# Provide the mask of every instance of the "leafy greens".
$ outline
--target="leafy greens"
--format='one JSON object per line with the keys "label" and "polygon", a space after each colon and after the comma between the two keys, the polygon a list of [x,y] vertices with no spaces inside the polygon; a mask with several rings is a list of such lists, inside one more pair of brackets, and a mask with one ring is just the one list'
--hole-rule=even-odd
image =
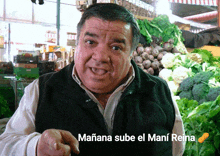
{"label": "leafy greens", "polygon": [[[152,42],[152,36],[158,37],[158,38],[162,37],[163,43],[160,44],[162,44],[170,39],[173,39],[174,41],[173,45],[177,48],[180,52],[185,53],[187,52],[185,47],[183,43],[184,39],[182,36],[182,32],[181,31],[178,27],[177,25],[173,24],[170,23],[169,18],[167,15],[159,15],[159,16],[154,18],[151,22],[146,19],[142,20],[137,20],[138,23],[141,30],[141,34],[146,37],[147,44]],[[147,31],[148,33],[145,32]]]}
{"label": "leafy greens", "polygon": [[[177,101],[178,106],[181,113],[182,118],[184,125],[186,135],[193,136],[195,136],[196,140],[195,142],[186,141],[186,146],[184,154],[184,156],[191,156],[189,155],[198,156],[215,156],[216,153],[220,154],[220,100],[220,94],[215,101],[205,102],[202,104],[198,106],[198,105],[197,101],[191,100],[189,100],[185,98],[178,100]],[[202,143],[199,143],[198,140],[205,132],[209,133],[209,137]]]}

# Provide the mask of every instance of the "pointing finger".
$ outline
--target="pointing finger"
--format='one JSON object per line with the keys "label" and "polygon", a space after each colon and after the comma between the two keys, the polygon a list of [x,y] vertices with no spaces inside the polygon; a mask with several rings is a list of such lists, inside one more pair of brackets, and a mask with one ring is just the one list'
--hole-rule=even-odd
{"label": "pointing finger", "polygon": [[61,131],[61,134],[64,141],[69,144],[69,145],[74,153],[79,154],[80,153],[79,148],[79,143],[77,139],[69,132],[65,131]]}

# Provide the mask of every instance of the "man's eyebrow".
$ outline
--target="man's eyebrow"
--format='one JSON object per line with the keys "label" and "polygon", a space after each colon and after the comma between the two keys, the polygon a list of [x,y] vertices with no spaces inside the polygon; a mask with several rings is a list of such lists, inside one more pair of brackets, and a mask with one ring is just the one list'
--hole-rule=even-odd
{"label": "man's eyebrow", "polygon": [[126,44],[125,41],[125,39],[113,39],[114,42]]}
{"label": "man's eyebrow", "polygon": [[[97,39],[99,36],[97,34],[89,32],[86,32],[84,36],[96,37]],[[121,39],[115,38],[113,40],[114,42],[126,44],[125,41],[125,39]]]}
{"label": "man's eyebrow", "polygon": [[98,37],[98,35],[94,33],[88,32],[86,32],[84,36],[97,37]]}

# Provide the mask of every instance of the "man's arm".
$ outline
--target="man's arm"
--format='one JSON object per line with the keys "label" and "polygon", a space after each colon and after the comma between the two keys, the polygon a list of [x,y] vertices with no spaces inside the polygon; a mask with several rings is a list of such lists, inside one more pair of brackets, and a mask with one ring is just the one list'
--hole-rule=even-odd
{"label": "man's arm", "polygon": [[25,88],[25,91],[23,96],[16,111],[11,118],[7,124],[4,132],[0,137],[0,155],[3,156],[27,156],[35,156],[36,154],[36,146],[38,141],[42,134],[35,132],[35,116],[37,108],[39,93],[38,83],[38,79],[36,80],[35,80],[29,85]]}

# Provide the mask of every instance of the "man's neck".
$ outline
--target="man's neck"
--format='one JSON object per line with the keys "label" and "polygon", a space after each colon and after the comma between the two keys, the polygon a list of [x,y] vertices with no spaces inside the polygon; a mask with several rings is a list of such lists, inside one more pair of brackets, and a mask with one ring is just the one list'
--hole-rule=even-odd
{"label": "man's neck", "polygon": [[107,103],[109,98],[110,97],[112,93],[101,94],[93,93],[94,95],[97,99],[104,109],[105,109]]}

